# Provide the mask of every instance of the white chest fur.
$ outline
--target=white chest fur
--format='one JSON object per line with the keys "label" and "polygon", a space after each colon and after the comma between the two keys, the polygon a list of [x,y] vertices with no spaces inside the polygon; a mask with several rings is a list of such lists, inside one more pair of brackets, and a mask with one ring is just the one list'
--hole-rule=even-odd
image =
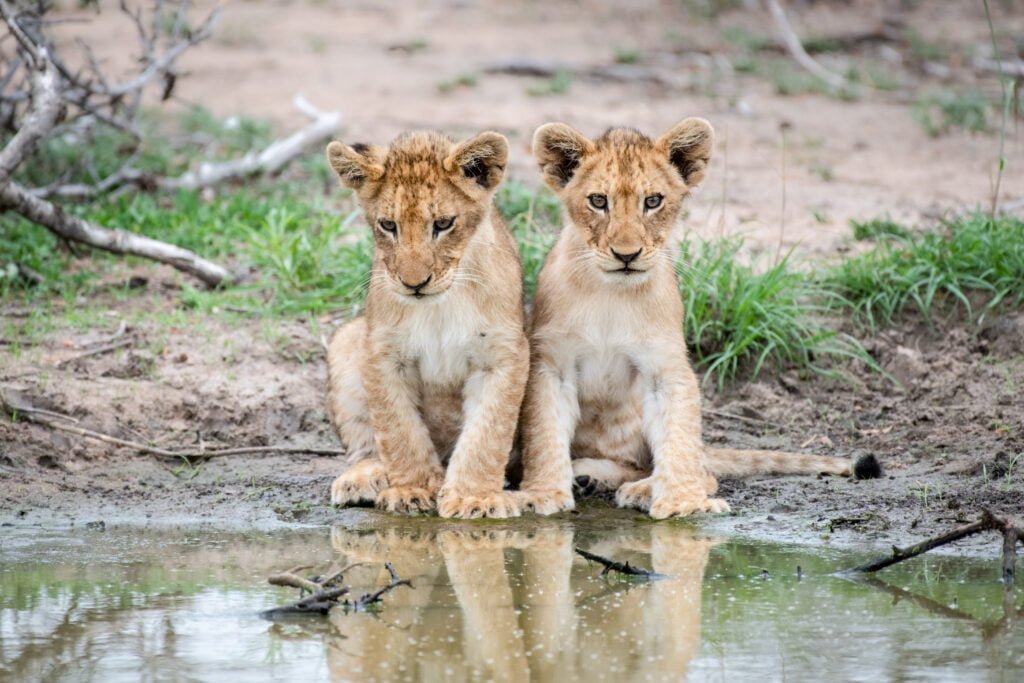
{"label": "white chest fur", "polygon": [[465,291],[450,291],[439,300],[422,305],[418,302],[410,304],[408,314],[393,334],[403,360],[415,365],[423,382],[430,384],[448,385],[462,383],[470,372],[486,362],[484,355],[486,338],[480,334],[486,331],[486,319]]}

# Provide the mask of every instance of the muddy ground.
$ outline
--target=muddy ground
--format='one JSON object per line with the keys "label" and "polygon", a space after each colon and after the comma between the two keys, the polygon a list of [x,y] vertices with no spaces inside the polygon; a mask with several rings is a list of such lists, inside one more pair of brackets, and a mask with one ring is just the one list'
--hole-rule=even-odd
{"label": "muddy ground", "polygon": [[[911,325],[867,339],[869,351],[902,385],[868,368],[847,368],[845,380],[776,372],[720,392],[707,386],[706,440],[715,445],[790,449],[849,458],[872,452],[887,470],[883,479],[859,482],[829,477],[769,477],[723,482],[722,489],[735,514],[698,520],[701,527],[767,538],[848,543],[910,541],[974,517],[981,508],[1017,514],[1024,508],[1024,430],[1024,407],[1018,393],[1024,382],[1024,315],[1000,317],[977,334],[953,322],[939,326]],[[108,323],[84,332],[71,328],[53,330],[42,343],[22,348],[0,345],[0,383],[11,401],[71,416],[68,423],[170,450],[257,445],[339,446],[323,412],[325,369],[319,326],[191,313],[177,321],[164,319],[178,307],[175,296],[155,277],[142,297],[109,302]],[[191,464],[136,452],[22,420],[0,419],[0,524],[82,525],[95,521],[163,524],[193,522],[227,525],[328,524],[340,516],[328,503],[328,483],[343,469],[339,457],[306,455],[236,455]],[[116,351],[77,358],[120,332],[131,344]],[[981,539],[965,548],[990,549],[990,539]]]}

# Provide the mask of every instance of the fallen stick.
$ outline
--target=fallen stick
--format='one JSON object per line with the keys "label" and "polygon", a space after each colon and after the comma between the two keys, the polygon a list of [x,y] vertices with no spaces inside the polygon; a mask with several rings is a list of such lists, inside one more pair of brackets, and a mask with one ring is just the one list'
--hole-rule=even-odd
{"label": "fallen stick", "polygon": [[83,359],[94,356],[105,354],[134,344],[134,339],[129,337],[116,340],[83,352],[69,358],[64,359],[56,363],[55,367],[59,369]]}
{"label": "fallen stick", "polygon": [[309,149],[330,139],[340,128],[342,119],[340,112],[321,112],[299,94],[292,101],[298,110],[312,119],[310,124],[286,137],[276,140],[260,151],[251,151],[241,158],[222,162],[202,162],[196,168],[176,177],[152,175],[130,167],[123,168],[96,184],[71,184],[57,185],[41,189],[39,196],[55,196],[67,199],[87,199],[115,190],[154,188],[167,191],[204,189],[230,180],[243,179],[257,175],[272,175]]}
{"label": "fallen stick", "polygon": [[768,8],[775,22],[780,37],[793,59],[803,68],[819,78],[835,90],[844,90],[849,84],[845,78],[827,69],[809,55],[789,23],[784,10],[777,0],[765,0]]}
{"label": "fallen stick", "polygon": [[102,227],[66,212],[58,206],[36,196],[31,191],[12,180],[0,192],[0,210],[9,209],[65,239],[117,254],[138,256],[170,265],[177,269],[195,276],[211,288],[234,279],[225,268],[183,248],[130,232]]}
{"label": "fallen stick", "polygon": [[973,62],[974,68],[977,70],[990,73],[995,73],[1012,78],[1017,78],[1024,77],[1024,61],[1020,60],[1010,61],[1003,61],[981,57],[976,57]]}
{"label": "fallen stick", "polygon": [[1012,585],[1015,577],[1016,544],[1022,540],[1021,531],[1009,519],[995,515],[985,509],[979,520],[970,524],[960,527],[940,536],[926,540],[905,549],[893,546],[891,556],[878,559],[841,572],[842,574],[863,573],[873,573],[895,564],[902,562],[939,547],[978,533],[992,530],[1001,532],[1004,540],[1003,551],[1002,578],[1006,585]]}
{"label": "fallen stick", "polygon": [[[9,417],[22,416],[29,421],[53,429],[93,439],[114,445],[133,449],[140,452],[170,458],[207,458],[248,454],[280,454],[301,453],[317,455],[344,455],[344,450],[332,448],[277,446],[258,446],[205,450],[170,450],[147,445],[139,442],[121,438],[83,427],[64,424],[48,417],[49,411],[42,411],[31,406],[11,403],[4,393],[0,391],[0,406]],[[74,419],[67,416],[60,415],[60,419]]]}
{"label": "fallen stick", "polygon": [[665,575],[657,574],[648,570],[630,565],[629,562],[621,563],[575,547],[575,552],[586,559],[590,561],[596,562],[604,567],[600,574],[602,577],[613,571],[625,575],[646,578],[644,579],[666,578]]}
{"label": "fallen stick", "polygon": [[772,424],[768,421],[763,419],[744,416],[712,409],[702,409],[704,414],[727,419],[735,420],[757,426],[762,426],[768,424]]}

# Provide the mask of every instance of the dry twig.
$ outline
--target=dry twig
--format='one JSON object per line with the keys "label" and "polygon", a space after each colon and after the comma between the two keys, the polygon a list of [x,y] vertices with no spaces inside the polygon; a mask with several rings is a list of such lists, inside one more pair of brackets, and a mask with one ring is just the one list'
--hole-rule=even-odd
{"label": "dry twig", "polygon": [[48,411],[43,411],[13,399],[4,392],[0,390],[0,406],[5,414],[13,419],[19,417],[42,426],[144,453],[169,458],[208,458],[249,454],[281,454],[300,453],[318,455],[344,455],[344,450],[332,448],[277,446],[258,446],[217,449],[183,450],[169,450],[114,436],[94,430],[58,421],[63,420],[78,421],[73,418]]}

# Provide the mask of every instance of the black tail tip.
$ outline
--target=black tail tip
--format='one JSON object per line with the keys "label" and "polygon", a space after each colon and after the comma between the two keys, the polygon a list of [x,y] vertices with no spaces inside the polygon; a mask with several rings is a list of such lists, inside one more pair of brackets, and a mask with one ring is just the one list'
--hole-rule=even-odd
{"label": "black tail tip", "polygon": [[856,460],[853,466],[853,478],[859,480],[872,479],[876,479],[881,477],[883,473],[882,466],[873,454],[868,454],[860,457]]}

